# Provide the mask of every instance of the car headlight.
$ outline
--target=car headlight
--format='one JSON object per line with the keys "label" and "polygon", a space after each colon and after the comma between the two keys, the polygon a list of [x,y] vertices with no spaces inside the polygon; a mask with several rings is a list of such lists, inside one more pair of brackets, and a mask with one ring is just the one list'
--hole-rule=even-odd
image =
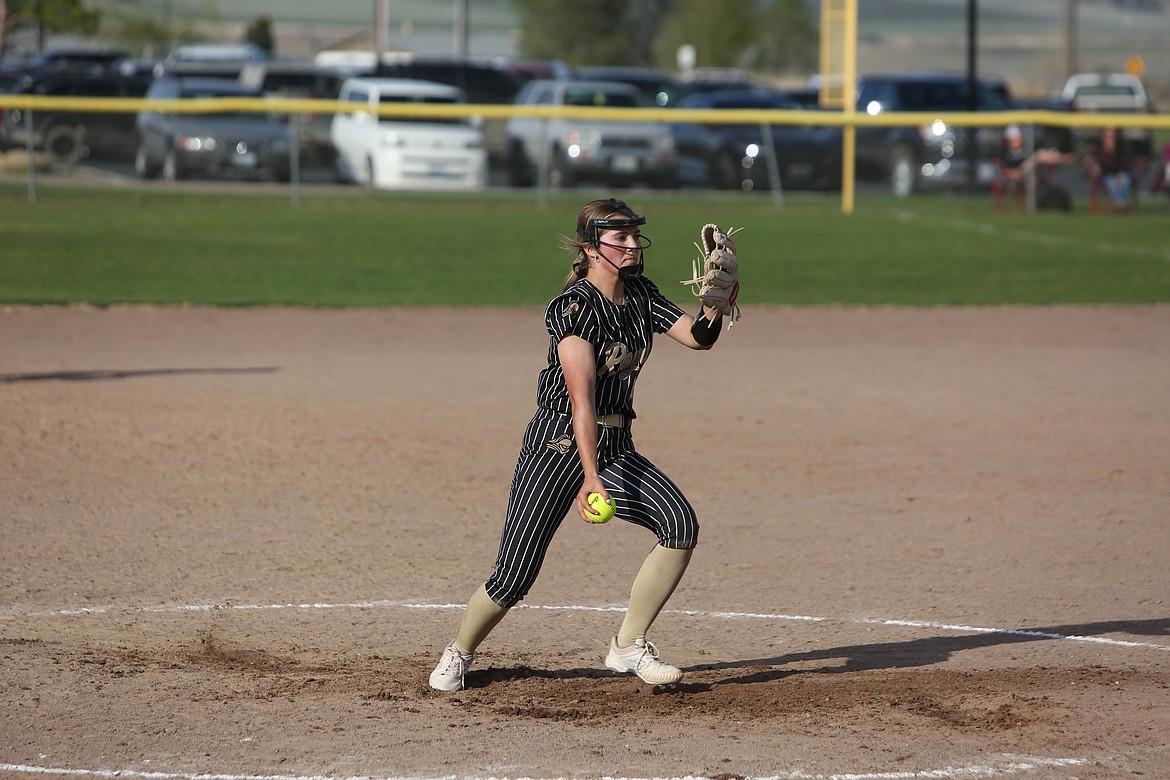
{"label": "car headlight", "polygon": [[954,131],[946,123],[941,120],[936,120],[928,125],[923,125],[918,127],[918,135],[927,146],[942,146],[953,145],[954,139]]}
{"label": "car headlight", "polygon": [[187,151],[193,152],[206,151],[214,151],[217,147],[217,142],[216,138],[209,136],[179,136],[176,140],[176,144],[177,148]]}
{"label": "car headlight", "polygon": [[575,147],[580,151],[594,150],[601,146],[601,135],[598,130],[570,130],[566,135],[566,147]]}

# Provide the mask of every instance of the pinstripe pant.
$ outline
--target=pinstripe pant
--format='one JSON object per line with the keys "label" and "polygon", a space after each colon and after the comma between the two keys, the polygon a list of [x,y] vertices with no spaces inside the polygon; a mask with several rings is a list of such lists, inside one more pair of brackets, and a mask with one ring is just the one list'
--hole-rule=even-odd
{"label": "pinstripe pant", "polygon": [[[485,585],[488,595],[501,607],[510,608],[523,599],[537,578],[553,536],[572,507],[585,476],[573,437],[571,417],[541,408],[527,426],[509,496],[506,518],[494,570]],[[619,507],[620,518],[654,531],[661,547],[691,549],[697,544],[699,526],[694,510],[679,488],[658,468],[635,450],[630,429],[599,427],[598,458],[601,480]]]}

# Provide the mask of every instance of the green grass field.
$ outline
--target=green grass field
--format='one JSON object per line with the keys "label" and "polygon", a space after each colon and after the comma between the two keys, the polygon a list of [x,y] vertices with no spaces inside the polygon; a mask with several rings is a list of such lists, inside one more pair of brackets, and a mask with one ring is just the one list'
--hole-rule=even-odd
{"label": "green grass field", "polygon": [[[43,183],[32,203],[22,183],[0,184],[0,302],[14,304],[186,303],[216,305],[388,306],[393,305],[541,305],[559,290],[571,259],[557,244],[557,235],[572,232],[577,209],[595,193],[558,194],[542,206],[532,193],[497,191],[482,195],[433,195],[370,193],[358,190],[305,192],[295,205],[284,191],[258,187],[170,190],[157,187],[82,188]],[[937,196],[905,200],[861,200],[853,216],[842,216],[836,197],[792,196],[778,209],[768,197],[637,192],[625,196],[649,221],[645,231],[655,242],[647,254],[647,275],[680,304],[692,300],[678,280],[688,277],[699,227],[707,220],[747,229],[737,239],[742,261],[743,304],[840,304],[947,305],[1158,303],[1170,302],[1170,216],[1164,203],[1149,203],[1141,214],[1120,215],[996,213],[987,199]]]}

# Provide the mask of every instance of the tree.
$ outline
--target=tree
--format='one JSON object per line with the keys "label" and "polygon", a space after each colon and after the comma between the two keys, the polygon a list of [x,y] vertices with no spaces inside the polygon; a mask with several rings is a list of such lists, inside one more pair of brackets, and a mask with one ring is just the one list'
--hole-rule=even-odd
{"label": "tree", "polygon": [[254,44],[270,54],[275,51],[275,40],[273,30],[272,19],[266,15],[260,15],[249,24],[245,32],[244,42]]}
{"label": "tree", "polygon": [[773,72],[786,72],[809,73],[818,68],[819,33],[807,4],[802,0],[775,0],[764,13],[761,40],[761,55],[758,60],[759,66]]}
{"label": "tree", "polygon": [[655,47],[657,36],[663,21],[672,8],[674,0],[631,0],[629,12],[632,19],[632,46],[627,64],[634,66],[650,67],[656,65]]}
{"label": "tree", "polygon": [[655,47],[657,61],[661,67],[673,69],[676,64],[677,53],[680,46],[689,44],[695,47],[697,67],[748,67],[759,35],[760,20],[754,0],[722,0],[718,3],[707,0],[676,0],[673,12],[667,16],[660,30]]}
{"label": "tree", "polygon": [[8,24],[8,4],[7,0],[0,0],[0,62],[4,57],[6,48]]}
{"label": "tree", "polygon": [[0,44],[0,58],[6,50],[8,33],[17,28],[32,25],[36,27],[38,51],[44,51],[47,34],[51,32],[74,32],[89,36],[97,31],[101,21],[102,11],[86,9],[81,0],[0,0]]}
{"label": "tree", "polygon": [[595,0],[589,4],[566,2],[562,0],[512,0],[520,19],[520,52],[522,56],[537,59],[560,59],[570,66],[591,65],[630,65],[630,54],[636,48],[635,24],[630,23],[632,0]]}
{"label": "tree", "polygon": [[819,39],[807,0],[595,0],[590,4],[567,2],[560,0],[512,0],[520,20],[520,55],[536,59],[559,59],[570,65],[598,65],[655,66],[671,71],[676,70],[679,47],[687,43],[695,47],[697,67],[733,67],[777,71],[805,71],[815,68]]}

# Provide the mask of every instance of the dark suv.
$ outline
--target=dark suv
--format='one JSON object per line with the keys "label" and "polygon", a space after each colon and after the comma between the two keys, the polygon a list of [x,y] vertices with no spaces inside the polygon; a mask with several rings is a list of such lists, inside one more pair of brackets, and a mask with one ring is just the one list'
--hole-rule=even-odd
{"label": "dark suv", "polygon": [[[135,113],[122,111],[38,110],[32,112],[33,148],[45,150],[58,165],[72,165],[89,156],[132,155],[135,147]],[[140,98],[144,96],[152,80],[151,75],[137,74],[127,75],[116,69],[107,70],[91,69],[42,72],[39,76],[25,75],[10,93],[52,96],[96,98]],[[23,146],[27,144],[27,121],[24,112],[19,109],[6,109],[0,121],[0,148]]]}
{"label": "dark suv", "polygon": [[[887,181],[895,195],[902,197],[919,190],[944,187],[963,187],[971,180],[982,186],[989,184],[995,172],[993,161],[1001,134],[999,127],[958,128],[936,120],[924,125],[892,126],[859,126],[856,135],[856,161],[858,178],[875,178]],[[859,79],[857,111],[871,115],[893,112],[951,113],[968,111],[968,84],[966,76],[946,74],[867,75]],[[1007,111],[1016,108],[999,82],[977,81],[975,107],[976,111]],[[971,177],[972,163],[976,167]]]}

